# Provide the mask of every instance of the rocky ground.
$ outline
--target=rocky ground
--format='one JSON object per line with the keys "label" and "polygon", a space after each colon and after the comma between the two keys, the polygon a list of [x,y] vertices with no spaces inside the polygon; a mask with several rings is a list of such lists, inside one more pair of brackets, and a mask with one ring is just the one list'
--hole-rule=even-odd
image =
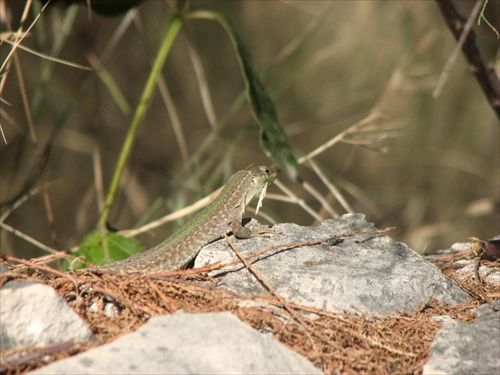
{"label": "rocky ground", "polygon": [[[223,239],[207,246],[198,256],[194,270],[172,273],[112,274],[91,269],[64,273],[46,265],[44,261],[7,258],[1,273],[1,374],[32,373],[220,373],[433,374],[441,373],[500,374],[500,262],[494,252],[495,242],[474,242],[459,244],[425,259],[406,246],[390,239],[390,232],[379,231],[360,214],[351,214],[310,228],[285,223],[274,226],[275,236],[247,240]],[[238,261],[239,256],[247,258],[245,265]]]}

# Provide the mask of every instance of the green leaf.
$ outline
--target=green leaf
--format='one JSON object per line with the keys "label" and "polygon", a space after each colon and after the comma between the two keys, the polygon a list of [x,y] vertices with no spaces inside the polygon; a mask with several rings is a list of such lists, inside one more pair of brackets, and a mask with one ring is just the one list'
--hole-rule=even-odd
{"label": "green leaf", "polygon": [[218,21],[228,33],[236,51],[246,86],[247,96],[251,104],[254,117],[261,128],[261,144],[266,154],[285,170],[290,177],[295,180],[298,173],[298,163],[289,145],[287,136],[283,128],[278,119],[275,107],[273,102],[267,93],[254,67],[249,53],[244,44],[235,30],[229,17],[220,13],[208,11],[197,11],[189,14],[188,18],[199,18],[214,19]]}
{"label": "green leaf", "polygon": [[[103,239],[103,233],[99,229],[87,235],[82,242],[78,251],[74,253],[75,257],[81,257],[88,263],[99,265],[127,258],[136,253],[144,251],[144,247],[134,239],[124,237],[115,233],[110,232],[106,232]],[[72,269],[80,269],[88,266],[84,263],[76,261],[72,265]],[[69,262],[64,267],[67,271],[69,268]]]}

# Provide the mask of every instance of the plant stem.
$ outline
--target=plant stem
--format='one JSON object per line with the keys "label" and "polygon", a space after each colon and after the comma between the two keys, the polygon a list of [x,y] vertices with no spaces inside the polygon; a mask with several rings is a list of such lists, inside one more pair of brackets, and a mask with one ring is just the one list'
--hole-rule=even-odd
{"label": "plant stem", "polygon": [[99,226],[104,226],[107,222],[112,205],[127,161],[130,155],[137,131],[146,113],[152,97],[155,87],[157,78],[160,74],[172,45],[175,38],[182,25],[183,20],[178,17],[174,17],[156,57],[153,67],[146,83],[141,97],[131,122],[130,127],[123,144],[109,190],[106,198],[105,205],[98,222]]}

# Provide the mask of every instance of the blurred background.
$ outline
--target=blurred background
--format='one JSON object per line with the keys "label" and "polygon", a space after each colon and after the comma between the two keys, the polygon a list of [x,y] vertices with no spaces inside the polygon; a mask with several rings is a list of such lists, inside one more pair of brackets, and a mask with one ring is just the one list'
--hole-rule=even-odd
{"label": "blurred background", "polygon": [[[456,43],[434,1],[192,1],[189,10],[205,9],[227,13],[248,50],[265,86],[276,105],[277,112],[297,159],[324,145],[324,149],[313,158],[324,177],[340,191],[347,204],[340,205],[318,174],[303,163],[298,174],[334,208],[334,215],[351,211],[364,213],[379,228],[396,226],[389,235],[418,251],[431,253],[472,236],[486,240],[500,233],[500,138],[498,121],[461,52],[452,66],[439,96],[432,95]],[[1,1],[2,65],[13,48],[6,40],[7,32],[31,29],[13,55],[11,65],[2,71],[1,122],[4,139],[0,140],[0,196],[2,220],[1,243],[2,253],[22,257],[45,256],[46,251],[18,236],[24,234],[55,250],[69,250],[98,225],[99,205],[107,191],[126,134],[160,44],[170,25],[174,3],[163,1],[144,1],[131,11],[111,17],[91,11],[84,5],[50,4],[40,16],[41,2]],[[181,208],[216,190],[232,172],[252,165],[273,164],[259,146],[259,129],[243,96],[244,83],[236,55],[226,31],[215,21],[187,20],[177,36],[150,107],[137,136],[108,223],[116,229],[131,229]],[[272,221],[312,225],[333,215],[303,185],[280,173],[280,181],[317,214],[313,215],[298,204],[277,199],[285,194],[275,186],[269,188],[264,210]],[[498,39],[487,23],[473,23],[480,47],[499,73]],[[168,224],[137,237],[146,248],[157,244],[172,232],[177,224]],[[499,30],[500,2],[490,0],[483,15]],[[468,16],[475,1],[459,1],[460,10]],[[88,70],[49,60],[49,56],[91,68]],[[334,141],[348,129],[341,142]]]}

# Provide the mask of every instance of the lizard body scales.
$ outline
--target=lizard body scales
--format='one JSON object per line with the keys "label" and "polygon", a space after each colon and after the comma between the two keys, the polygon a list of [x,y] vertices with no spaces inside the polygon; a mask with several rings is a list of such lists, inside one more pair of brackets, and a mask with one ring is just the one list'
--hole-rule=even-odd
{"label": "lizard body scales", "polygon": [[101,266],[100,268],[113,271],[130,270],[136,271],[147,270],[158,270],[167,271],[185,268],[196,256],[202,247],[215,240],[222,237],[225,233],[232,232],[239,238],[248,238],[255,234],[251,230],[242,226],[241,221],[246,207],[254,197],[260,195],[270,182],[275,181],[276,173],[272,168],[261,166],[238,171],[229,178],[217,198],[187,222],[178,230],[163,242],[152,248],[141,253],[135,254],[128,258]]}

